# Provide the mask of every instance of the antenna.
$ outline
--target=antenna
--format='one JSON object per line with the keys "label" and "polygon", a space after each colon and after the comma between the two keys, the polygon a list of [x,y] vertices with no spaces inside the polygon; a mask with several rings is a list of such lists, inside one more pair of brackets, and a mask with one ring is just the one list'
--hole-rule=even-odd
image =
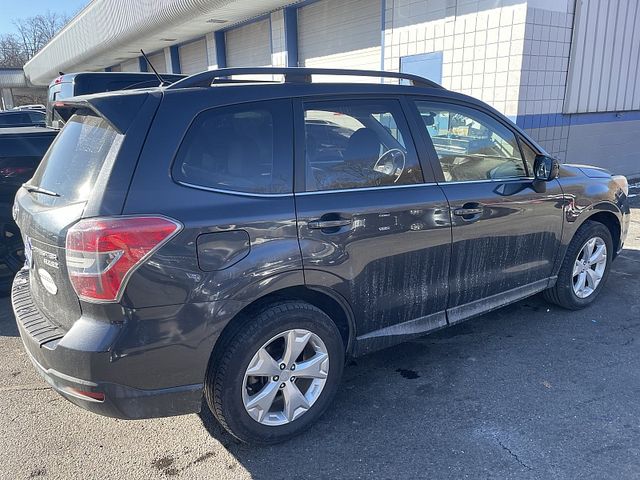
{"label": "antenna", "polygon": [[150,66],[153,72],[160,82],[160,86],[170,85],[170,82],[165,81],[153,66],[145,52],[141,49],[140,50],[140,51],[148,65]]}

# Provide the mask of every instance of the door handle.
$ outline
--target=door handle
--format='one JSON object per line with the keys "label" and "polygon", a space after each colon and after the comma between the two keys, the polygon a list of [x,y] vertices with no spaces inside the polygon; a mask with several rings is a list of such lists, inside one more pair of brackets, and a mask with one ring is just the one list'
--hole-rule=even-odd
{"label": "door handle", "polygon": [[456,209],[453,211],[454,215],[460,216],[464,216],[477,215],[482,214],[484,210],[482,207],[476,207],[474,208],[460,208]]}
{"label": "door handle", "polygon": [[309,221],[307,225],[309,229],[322,229],[337,228],[353,224],[351,219],[337,219],[335,220],[317,220]]}

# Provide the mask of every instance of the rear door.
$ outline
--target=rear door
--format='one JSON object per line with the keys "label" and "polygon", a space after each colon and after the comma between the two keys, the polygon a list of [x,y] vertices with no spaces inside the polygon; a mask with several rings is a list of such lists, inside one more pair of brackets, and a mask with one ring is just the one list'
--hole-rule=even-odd
{"label": "rear door", "polygon": [[432,181],[431,172],[422,170],[400,101],[392,97],[361,99],[335,97],[319,101],[301,102],[298,107],[296,124],[297,156],[296,203],[299,235],[306,285],[329,287],[343,296],[350,304],[356,316],[358,343],[364,350],[375,343],[366,341],[426,331],[445,324],[450,245],[450,229],[447,203],[441,189]]}
{"label": "rear door", "polygon": [[31,293],[38,308],[52,321],[59,322],[59,327],[68,328],[81,314],[79,301],[68,279],[65,258],[65,246],[66,232],[70,226],[80,219],[101,171],[117,153],[123,138],[106,120],[87,110],[80,110],[71,117],[50,148],[26,188],[21,188],[16,197],[17,209],[16,219],[24,239],[27,266],[30,270],[30,281]]}
{"label": "rear door", "polygon": [[437,100],[420,99],[415,101],[423,132],[431,145],[429,149],[443,190],[450,204],[452,227],[452,242],[448,319],[452,324],[471,315],[542,290],[547,287],[561,238],[563,197],[559,183],[554,180],[543,185],[544,191],[535,189],[531,173],[536,152],[504,122],[488,111],[462,104]]}

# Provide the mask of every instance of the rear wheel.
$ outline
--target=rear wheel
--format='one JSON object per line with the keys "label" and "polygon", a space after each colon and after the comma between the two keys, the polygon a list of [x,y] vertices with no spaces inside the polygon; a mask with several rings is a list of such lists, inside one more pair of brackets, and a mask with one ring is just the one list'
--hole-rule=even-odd
{"label": "rear wheel", "polygon": [[24,264],[24,247],[18,227],[12,220],[6,219],[0,219],[0,294],[6,294],[10,291],[14,276],[21,269]]}
{"label": "rear wheel", "polygon": [[341,377],[345,354],[342,339],[336,326],[324,312],[304,302],[287,301],[273,304],[254,313],[253,318],[240,329],[227,343],[221,355],[210,364],[205,384],[205,396],[212,411],[221,424],[235,437],[247,443],[268,444],[280,442],[299,434],[315,422],[327,408],[335,393]]}
{"label": "rear wheel", "polygon": [[544,295],[547,300],[565,308],[574,310],[586,307],[593,302],[601,290],[608,276],[613,252],[613,244],[611,235],[608,229],[599,222],[587,221],[577,231],[568,248],[555,286],[545,291]]}

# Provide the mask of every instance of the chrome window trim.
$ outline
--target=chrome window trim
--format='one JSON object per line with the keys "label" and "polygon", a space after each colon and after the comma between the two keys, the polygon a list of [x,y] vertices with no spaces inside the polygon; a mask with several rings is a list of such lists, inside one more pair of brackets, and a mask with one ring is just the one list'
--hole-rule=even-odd
{"label": "chrome window trim", "polygon": [[365,191],[374,191],[396,189],[435,186],[441,186],[461,184],[496,183],[502,182],[525,181],[534,181],[535,177],[508,177],[500,179],[489,179],[461,181],[428,182],[402,185],[392,185],[382,186],[362,187],[342,189],[321,190],[278,194],[242,192],[202,186],[180,181],[176,181],[177,184],[191,188],[204,191],[257,198],[281,198],[294,196],[302,196],[322,194],[343,193]]}
{"label": "chrome window trim", "polygon": [[276,198],[289,197],[293,196],[293,192],[287,193],[256,193],[222,189],[193,184],[174,179],[175,182],[180,185],[199,190],[227,194],[236,195],[249,197],[270,198]]}
{"label": "chrome window trim", "polygon": [[443,181],[438,184],[442,186],[454,184],[464,184],[475,183],[473,184],[482,183],[497,183],[502,182],[525,181],[533,181],[536,179],[533,177],[504,177],[506,178],[492,179],[471,180],[459,181]]}
{"label": "chrome window trim", "polygon": [[318,190],[312,191],[298,192],[294,194],[297,196],[301,196],[322,194],[333,193],[340,193],[364,191],[374,191],[394,189],[409,188],[432,186],[436,186],[439,185],[435,182],[428,182],[424,183],[420,183],[401,185],[376,186],[368,187],[362,187],[342,189]]}

